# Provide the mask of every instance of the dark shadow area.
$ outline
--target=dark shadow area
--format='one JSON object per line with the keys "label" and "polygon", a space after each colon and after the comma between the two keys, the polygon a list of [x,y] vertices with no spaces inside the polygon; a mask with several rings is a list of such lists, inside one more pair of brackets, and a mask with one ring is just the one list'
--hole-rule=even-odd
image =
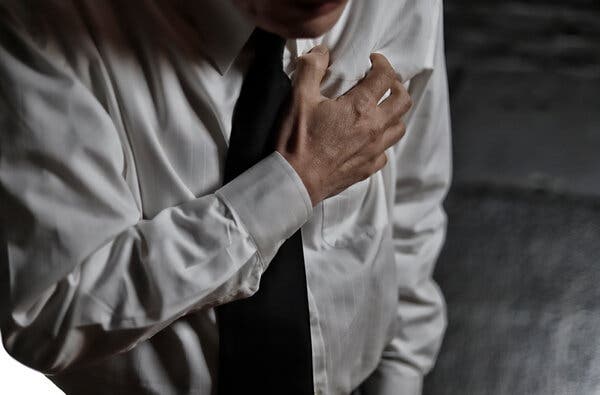
{"label": "dark shadow area", "polygon": [[600,3],[592,0],[565,1],[495,1],[451,0],[446,2],[446,44],[452,104],[454,143],[454,183],[446,202],[449,221],[447,241],[434,275],[447,299],[449,326],[436,366],[425,382],[424,395],[560,395],[571,394],[594,395],[600,392],[600,205]]}

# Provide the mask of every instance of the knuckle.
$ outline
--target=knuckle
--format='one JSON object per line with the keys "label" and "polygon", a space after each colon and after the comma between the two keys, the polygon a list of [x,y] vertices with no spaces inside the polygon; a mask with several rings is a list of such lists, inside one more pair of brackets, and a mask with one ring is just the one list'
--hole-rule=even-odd
{"label": "knuckle", "polygon": [[370,127],[367,131],[367,136],[368,144],[372,145],[377,142],[378,136],[375,130],[371,128]]}
{"label": "knuckle", "polygon": [[360,180],[364,180],[368,178],[373,172],[371,166],[366,166],[362,168],[359,173],[359,178]]}
{"label": "knuckle", "polygon": [[370,164],[369,173],[370,173],[369,176],[377,172],[381,168],[380,165],[381,161],[379,158],[375,160]]}
{"label": "knuckle", "polygon": [[399,133],[401,137],[405,135],[406,133],[406,124],[404,122],[400,122],[399,127]]}
{"label": "knuckle", "polygon": [[405,135],[405,131],[401,128],[397,128],[392,131],[390,135],[390,139],[388,143],[388,147],[394,145],[400,141],[404,136]]}
{"label": "knuckle", "polygon": [[396,77],[393,84],[395,89],[396,88],[399,92],[402,92],[403,94],[407,94],[406,89],[403,83],[397,78]]}
{"label": "knuckle", "polygon": [[388,126],[395,126],[400,124],[403,120],[404,113],[402,110],[402,106],[401,102],[397,101],[394,101],[390,107],[391,109],[387,114],[386,112],[386,117],[388,124]]}
{"label": "knuckle", "polygon": [[406,111],[410,110],[414,104],[412,98],[409,96],[408,95],[405,101],[405,107],[404,107]]}
{"label": "knuckle", "polygon": [[371,96],[365,91],[360,90],[355,93],[352,103],[355,112],[359,117],[368,115],[370,109],[373,105],[373,100]]}
{"label": "knuckle", "polygon": [[394,140],[397,141],[399,140],[405,135],[406,131],[406,127],[404,123],[402,122],[400,122],[394,129],[393,136],[395,137]]}
{"label": "knuckle", "polygon": [[385,153],[386,148],[386,141],[382,139],[381,143],[378,145],[377,150],[375,153],[376,156],[380,156]]}
{"label": "knuckle", "polygon": [[384,167],[385,167],[388,161],[387,155],[383,154],[379,157],[378,157],[374,165],[374,173],[380,170]]}
{"label": "knuckle", "polygon": [[396,141],[393,143],[397,143],[402,140],[406,133],[404,130],[401,130],[397,135],[394,140]]}
{"label": "knuckle", "polygon": [[403,120],[403,113],[398,113],[394,119],[394,121],[393,125],[401,127],[404,121]]}
{"label": "knuckle", "polygon": [[380,138],[380,133],[381,135],[379,128],[374,126],[371,122],[367,128],[367,134],[369,141],[369,142],[373,144],[378,142]]}

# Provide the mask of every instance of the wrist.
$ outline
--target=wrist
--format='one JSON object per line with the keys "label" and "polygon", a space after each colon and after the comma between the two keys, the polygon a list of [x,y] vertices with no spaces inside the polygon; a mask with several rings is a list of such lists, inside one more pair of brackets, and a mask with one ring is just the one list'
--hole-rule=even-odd
{"label": "wrist", "polygon": [[310,197],[313,207],[317,205],[322,200],[323,200],[319,186],[318,177],[316,177],[312,168],[308,163],[297,155],[292,154],[283,150],[278,150],[278,151],[294,169],[302,181]]}

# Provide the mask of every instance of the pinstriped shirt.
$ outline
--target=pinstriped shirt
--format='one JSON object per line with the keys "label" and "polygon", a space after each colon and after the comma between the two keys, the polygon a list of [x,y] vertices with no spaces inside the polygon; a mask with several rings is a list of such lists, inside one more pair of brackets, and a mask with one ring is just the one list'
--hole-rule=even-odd
{"label": "pinstriped shirt", "polygon": [[353,87],[370,68],[369,53],[383,52],[407,86],[415,104],[406,118],[407,135],[388,151],[387,167],[313,207],[300,177],[276,151],[229,183],[221,182],[232,114],[251,51],[244,45],[254,28],[228,1],[96,0],[0,0],[0,213],[3,250],[0,279],[6,296],[0,299],[3,344],[14,358],[44,373],[68,394],[213,394],[219,345],[213,306],[253,295],[280,244],[298,229],[302,229],[309,301],[315,389],[316,394],[347,395],[354,391],[364,395],[420,394],[422,377],[433,365],[446,324],[444,300],[430,274],[444,239],[446,219],[441,205],[450,181],[450,127],[444,57],[441,0],[352,0],[333,29],[319,38],[288,40],[284,54],[285,71],[293,78],[296,59],[319,42],[330,47],[331,63],[322,85],[324,95],[334,98]]}

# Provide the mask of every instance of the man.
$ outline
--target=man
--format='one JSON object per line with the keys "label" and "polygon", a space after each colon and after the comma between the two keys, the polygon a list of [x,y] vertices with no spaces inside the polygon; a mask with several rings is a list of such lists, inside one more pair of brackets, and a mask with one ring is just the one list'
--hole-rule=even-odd
{"label": "man", "polygon": [[[246,0],[232,1],[98,0],[9,1],[0,2],[0,178],[2,233],[2,333],[5,347],[16,359],[43,372],[68,394],[214,394],[219,377],[219,327],[215,311],[257,293],[279,248],[301,229],[313,388],[318,394],[420,394],[423,375],[432,367],[445,327],[443,298],[430,276],[444,237],[445,217],[441,204],[450,179],[449,113],[443,50],[441,0],[316,1]],[[247,70],[262,56],[250,36],[260,30],[288,38],[282,56],[284,69],[294,82],[271,154],[227,182],[224,177],[236,108]]]}

